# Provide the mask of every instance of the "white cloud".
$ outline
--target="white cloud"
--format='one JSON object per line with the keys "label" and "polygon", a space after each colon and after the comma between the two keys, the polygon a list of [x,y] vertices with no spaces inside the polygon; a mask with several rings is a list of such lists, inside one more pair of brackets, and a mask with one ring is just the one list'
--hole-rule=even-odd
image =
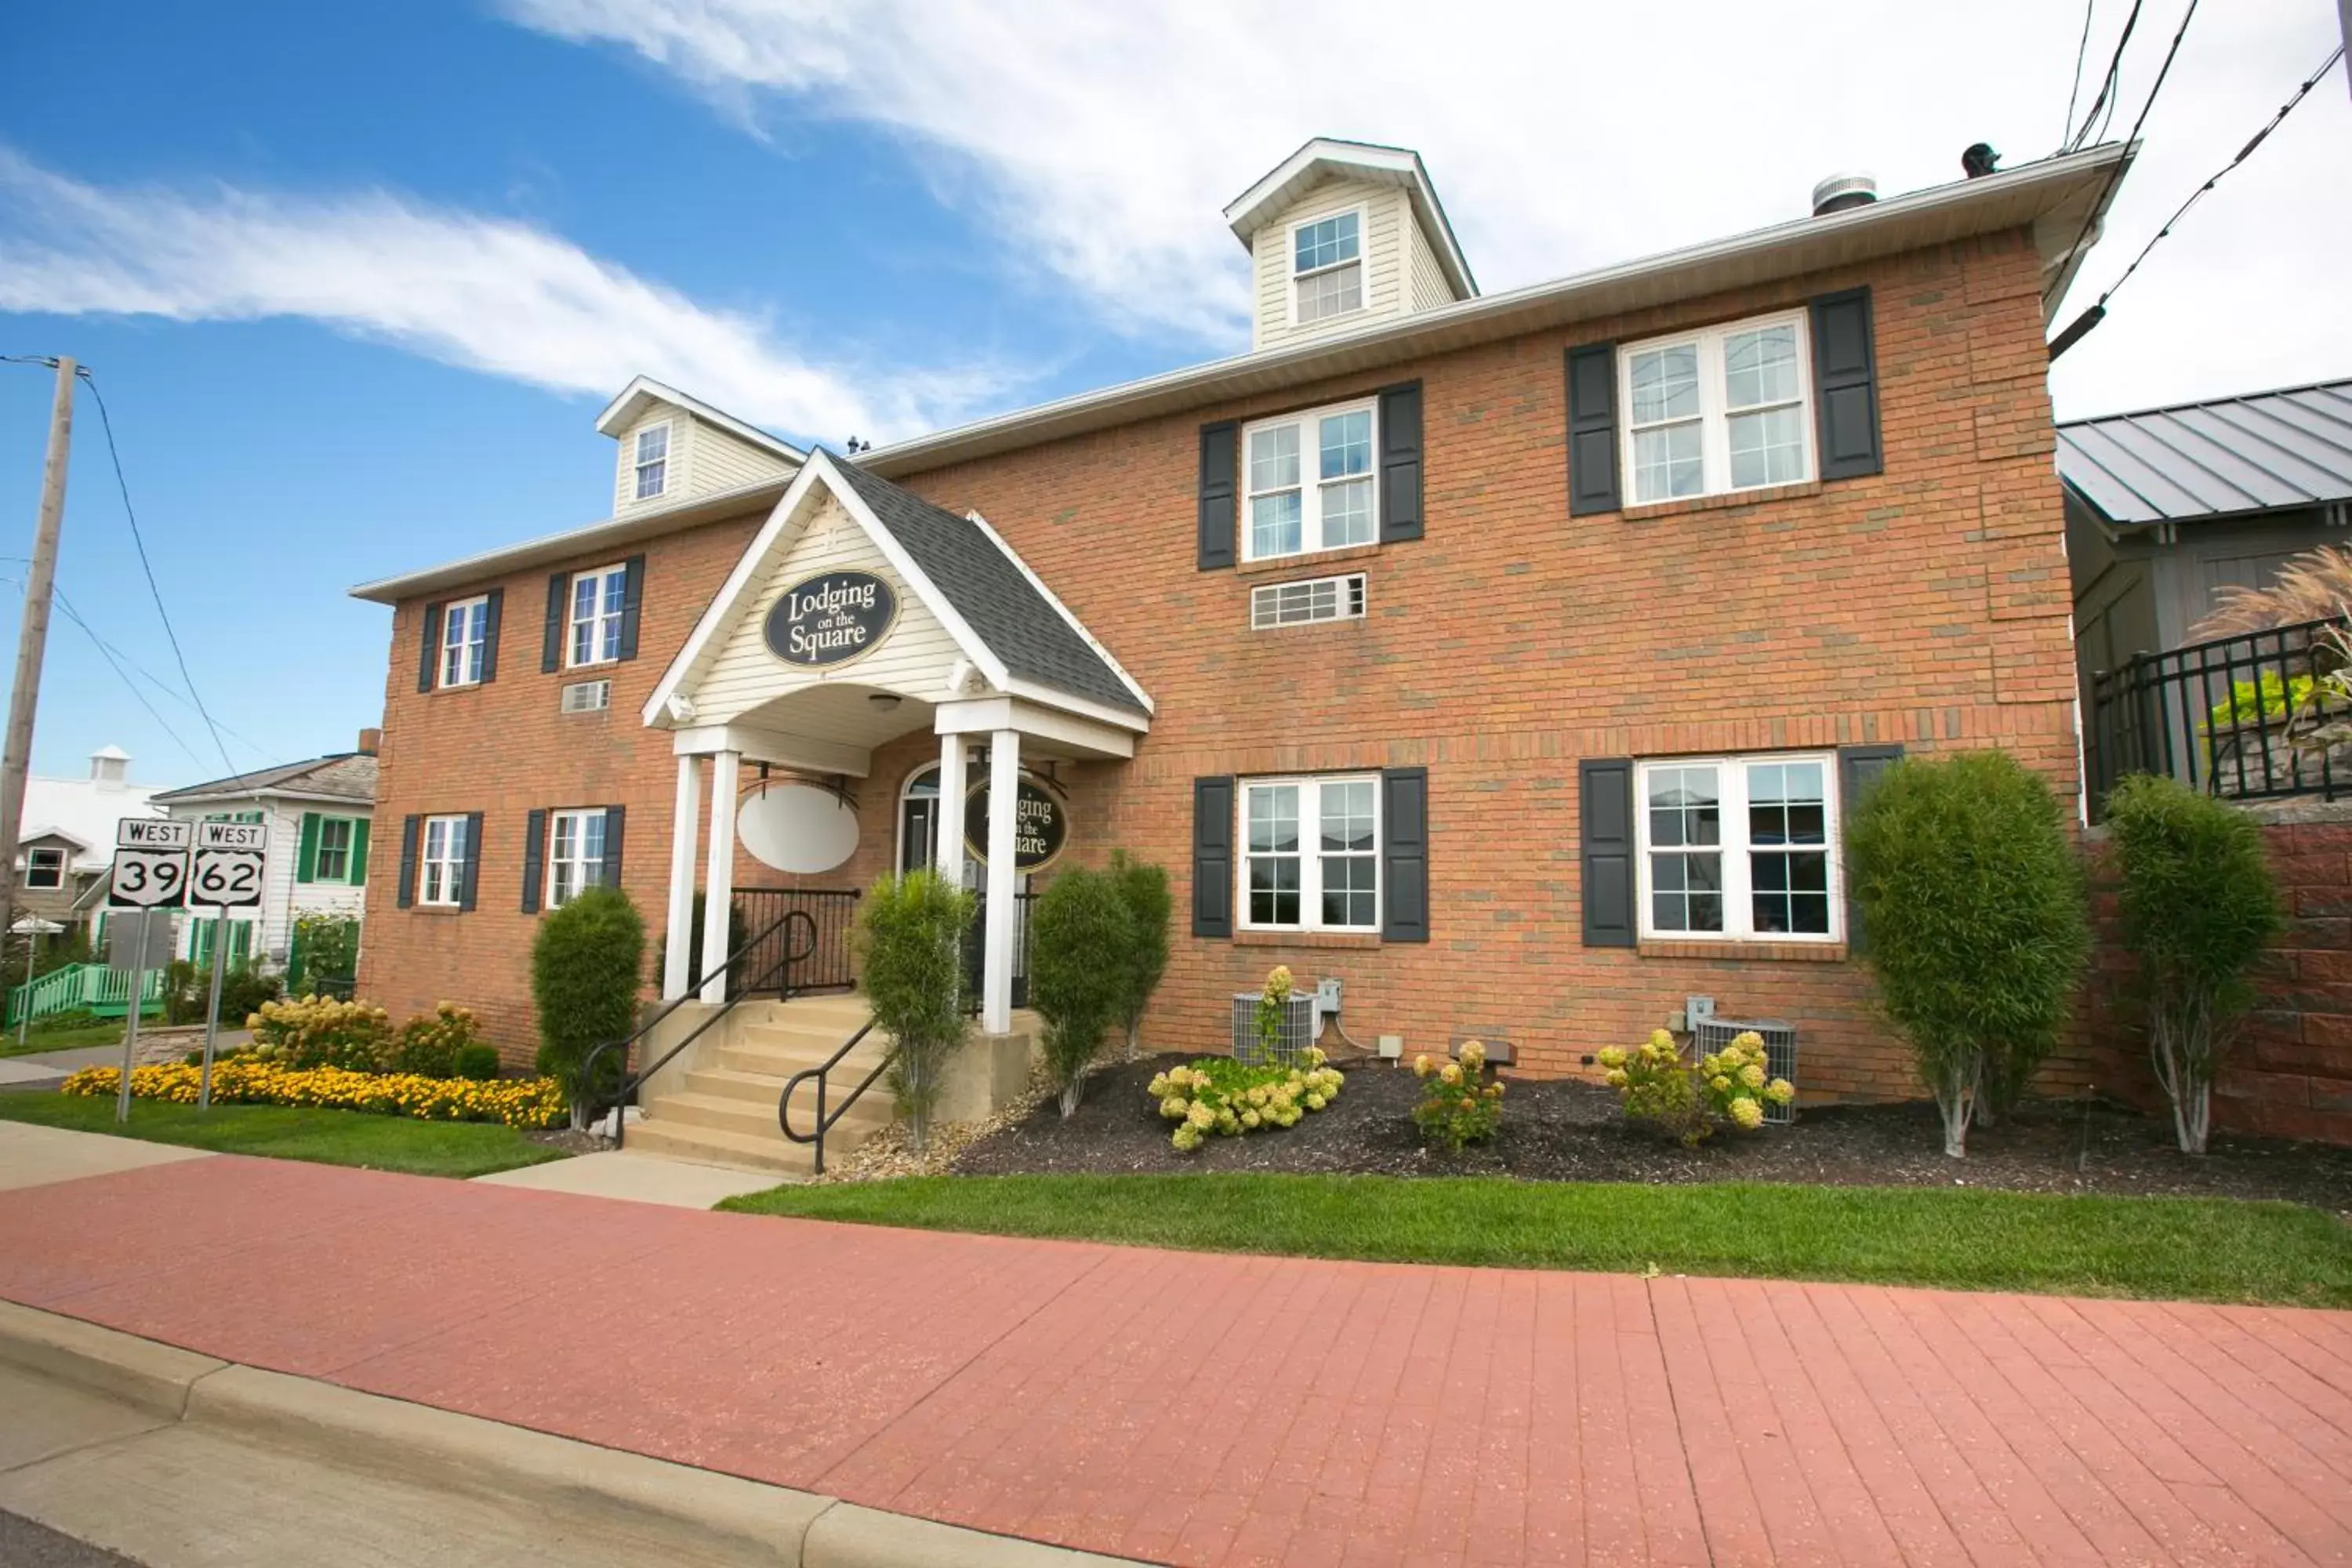
{"label": "white cloud", "polygon": [[418,204],[381,191],[331,197],[295,197],[219,187],[197,194],[147,188],[101,188],[51,173],[0,148],[0,311],[153,315],[184,321],[302,317],[448,363],[564,392],[608,396],[641,372],[677,384],[732,413],[796,436],[836,442],[853,433],[878,440],[933,427],[1005,391],[1006,379],[985,370],[911,373],[821,363],[785,346],[767,319],[709,308],[522,223]]}
{"label": "white cloud", "polygon": [[[1423,152],[1485,288],[1523,284],[1801,215],[1815,176],[1860,165],[1893,193],[1953,179],[1963,145],[1990,139],[2014,165],[2057,144],[2083,11],[2051,0],[1990,0],[1966,9],[1843,3],[1430,6],[1403,0],[1319,0],[1275,7],[1243,0],[504,0],[514,19],[555,37],[625,47],[691,82],[748,125],[778,109],[858,122],[903,139],[929,169],[936,190],[1002,232],[1008,263],[1045,274],[1116,327],[1182,331],[1228,348],[1246,335],[1241,253],[1217,216],[1222,205],[1309,135],[1332,134],[1412,145]],[[2108,321],[2056,369],[2062,410],[2072,413],[2346,373],[2352,304],[2337,280],[2352,243],[2352,110],[2334,80],[2151,261]],[[2333,41],[2334,16],[2308,0],[2247,0],[2207,13],[2192,29],[2076,309],[2095,295],[2171,207],[2235,149]],[[2181,11],[2180,0],[2157,0],[2145,13],[2127,61],[2116,134],[2127,128]],[[2125,7],[2106,0],[2093,29],[2092,70],[2105,61]]]}

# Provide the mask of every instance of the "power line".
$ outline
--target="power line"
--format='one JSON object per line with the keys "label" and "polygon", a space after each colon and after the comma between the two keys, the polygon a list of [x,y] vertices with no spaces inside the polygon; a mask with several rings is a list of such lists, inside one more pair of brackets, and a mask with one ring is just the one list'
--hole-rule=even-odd
{"label": "power line", "polygon": [[2084,12],[2063,130],[2062,133],[2061,147],[2065,148],[2072,140],[2074,125],[2074,111],[2079,93],[2086,54],[2088,37],[2092,26],[2096,0],[2085,0]]}
{"label": "power line", "polygon": [[[68,618],[87,635],[134,698],[164,733],[200,767],[208,765],[191,745],[175,731],[141,690],[107,645],[81,617],[60,601],[60,607],[64,609]],[[22,580],[11,577],[0,579],[15,586],[22,587]]]}
{"label": "power line", "polygon": [[2105,122],[2100,121],[2101,110],[2105,107],[2111,122],[2113,110],[2111,98],[2119,102],[2120,68],[2125,52],[2141,12],[2144,0],[2134,0],[2103,77],[2100,88],[2078,129],[2074,131],[2064,150],[2072,153],[2091,141],[2095,123],[2104,132]]}
{"label": "power line", "polygon": [[[2136,144],[2162,89],[2197,9],[2200,0],[2190,0],[2129,134],[2124,139],[2126,149]],[[2117,157],[2097,197],[2089,205],[2076,238],[2064,253],[2067,266],[2074,262],[2122,176],[2127,158]],[[2072,339],[2062,335],[2058,344],[2071,346]],[[2139,0],[2135,0],[2133,17],[2137,17]]]}

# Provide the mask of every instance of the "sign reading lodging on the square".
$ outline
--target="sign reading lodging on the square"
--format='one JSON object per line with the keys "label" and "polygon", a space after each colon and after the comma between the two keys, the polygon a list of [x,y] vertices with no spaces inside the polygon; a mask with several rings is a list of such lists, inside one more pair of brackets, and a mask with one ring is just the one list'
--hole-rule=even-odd
{"label": "sign reading lodging on the square", "polygon": [[166,818],[131,817],[119,820],[116,849],[110,883],[108,907],[117,909],[179,908],[186,902],[190,849],[195,824]]}
{"label": "sign reading lodging on the square", "polygon": [[790,587],[772,607],[764,625],[764,638],[773,654],[791,664],[817,668],[844,663],[872,650],[888,634],[897,615],[897,596],[889,584],[873,574],[861,571],[841,571],[810,578]]}
{"label": "sign reading lodging on the square", "polygon": [[258,907],[262,900],[268,838],[267,824],[205,821],[195,825],[197,830],[186,901],[194,907],[219,909]]}

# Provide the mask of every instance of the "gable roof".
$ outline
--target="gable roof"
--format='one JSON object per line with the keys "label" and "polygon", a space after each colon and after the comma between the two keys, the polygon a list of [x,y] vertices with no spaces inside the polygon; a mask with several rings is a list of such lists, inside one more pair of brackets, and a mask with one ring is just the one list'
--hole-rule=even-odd
{"label": "gable roof", "polygon": [[667,721],[669,702],[718,651],[723,631],[759,593],[758,570],[816,489],[823,488],[866,531],[913,594],[929,608],[967,657],[1001,688],[1110,712],[1139,730],[1152,709],[1149,698],[982,519],[951,513],[876,475],[866,473],[820,446],[777,503],[643,707],[647,724]]}
{"label": "gable roof", "polygon": [[602,435],[617,436],[640,417],[655,403],[667,403],[798,466],[808,454],[776,437],[679,391],[644,375],[636,376],[601,413],[594,426]]}
{"label": "gable roof", "polygon": [[376,792],[378,759],[365,752],[334,753],[293,763],[282,764],[156,794],[150,798],[154,805],[194,804],[274,795],[372,806]]}
{"label": "gable roof", "polygon": [[2057,427],[2058,468],[2066,486],[2112,524],[2131,526],[2352,503],[2352,379],[2061,423]]}
{"label": "gable roof", "polygon": [[1259,230],[1328,178],[1342,178],[1404,187],[1417,221],[1458,300],[1475,297],[1480,292],[1419,153],[1409,149],[1327,138],[1312,138],[1223,209],[1230,227],[1246,249]]}

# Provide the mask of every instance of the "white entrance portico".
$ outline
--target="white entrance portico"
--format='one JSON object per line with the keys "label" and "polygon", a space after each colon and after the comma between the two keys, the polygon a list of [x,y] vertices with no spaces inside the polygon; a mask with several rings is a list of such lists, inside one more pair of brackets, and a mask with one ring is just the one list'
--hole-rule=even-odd
{"label": "white entrance portico", "polygon": [[1015,954],[1019,782],[1024,763],[1129,758],[1150,721],[1150,700],[980,516],[950,512],[818,449],[743,553],[647,702],[643,722],[670,731],[677,762],[663,995],[682,998],[691,987],[697,859],[702,861],[704,1001],[722,1001],[735,877],[743,764],[761,764],[761,802],[782,788],[801,794],[763,808],[745,847],[779,869],[812,876],[845,863],[869,835],[889,847],[897,830],[895,780],[852,815],[842,801],[871,774],[875,749],[927,728],[939,738],[940,808],[932,864],[950,880],[963,877],[966,794],[975,749],[988,783],[980,1014],[989,1034],[1010,1029]]}

